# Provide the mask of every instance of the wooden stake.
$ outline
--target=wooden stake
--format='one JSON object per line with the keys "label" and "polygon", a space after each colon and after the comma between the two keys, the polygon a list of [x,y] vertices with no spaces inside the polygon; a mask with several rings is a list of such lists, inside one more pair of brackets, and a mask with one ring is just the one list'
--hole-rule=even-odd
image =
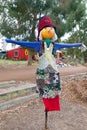
{"label": "wooden stake", "polygon": [[47,122],[48,116],[48,112],[49,111],[45,110],[45,129],[47,129]]}

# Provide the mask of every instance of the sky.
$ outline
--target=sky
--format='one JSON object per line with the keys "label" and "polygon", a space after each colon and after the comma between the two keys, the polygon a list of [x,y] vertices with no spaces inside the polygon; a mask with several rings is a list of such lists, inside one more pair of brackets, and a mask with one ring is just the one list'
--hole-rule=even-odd
{"label": "sky", "polygon": [[[11,50],[15,48],[19,47],[19,45],[17,45],[13,47],[12,48],[12,44],[10,43],[6,43],[4,38],[4,41],[1,37],[0,39],[0,50],[4,51],[9,50]],[[4,44],[5,45],[2,44],[3,42]]]}

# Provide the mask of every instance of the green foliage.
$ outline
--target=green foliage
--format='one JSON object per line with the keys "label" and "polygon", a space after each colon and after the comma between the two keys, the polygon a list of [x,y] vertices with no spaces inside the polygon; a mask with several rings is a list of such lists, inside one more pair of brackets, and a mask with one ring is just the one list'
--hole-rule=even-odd
{"label": "green foliage", "polygon": [[[87,34],[84,34],[84,32],[80,30],[78,30],[74,32],[70,37],[71,38],[67,38],[69,39],[63,42],[71,43],[72,45],[73,41],[75,43],[84,43],[87,47],[87,40],[86,42],[87,39],[85,35]],[[87,62],[87,51],[83,52],[81,52],[81,49],[77,48],[70,48],[68,49],[67,50],[67,55],[69,55],[73,57],[76,56],[77,60],[78,58],[80,63],[81,62],[83,58],[84,62]]]}
{"label": "green foliage", "polygon": [[39,18],[43,15],[47,15],[51,16],[56,27],[57,33],[59,38],[65,34],[65,32],[67,32],[72,31],[74,27],[76,27],[77,24],[82,21],[85,14],[85,6],[84,2],[81,1],[83,0],[56,0],[52,1],[48,0],[42,1],[44,0],[13,0],[9,1],[9,0],[6,1],[4,0],[4,2],[1,1],[1,3],[3,3],[0,7],[0,9],[3,15],[2,20],[3,18],[3,20],[0,27],[1,31],[2,34],[8,37],[14,37],[27,40],[35,40],[35,32],[34,34],[36,27],[37,29],[37,22]]}
{"label": "green foliage", "polygon": [[[37,27],[37,23],[39,16],[40,18],[42,14],[46,14],[49,9],[51,9],[52,4],[53,3],[49,1],[51,0],[42,1],[42,0],[13,0],[11,1],[7,0],[7,3],[6,1],[7,6],[5,8],[4,5],[3,4],[4,9],[2,10],[3,16],[3,20],[0,27],[2,35],[3,35],[9,38],[12,37],[16,37],[18,39],[33,40],[35,40],[35,30]],[[7,17],[6,14],[5,9],[7,10]]]}
{"label": "green foliage", "polygon": [[[44,0],[3,0],[3,1],[1,0],[0,3],[0,9],[2,20],[1,18],[0,26],[1,34],[9,38],[13,38],[26,40],[35,41],[35,30],[37,27],[38,20],[41,16],[46,15],[50,16],[52,19],[56,28],[56,32],[58,36],[59,39],[58,39],[60,42],[60,38],[66,33],[67,33],[71,32],[71,36],[66,42],[72,43],[79,42],[83,42],[86,46],[87,44],[87,19],[86,8],[84,0]],[[79,49],[77,49],[74,53],[80,57],[80,52],[76,51]],[[84,57],[87,54],[84,53]],[[73,53],[73,48],[72,50],[72,55]],[[71,50],[70,51],[71,53]]]}

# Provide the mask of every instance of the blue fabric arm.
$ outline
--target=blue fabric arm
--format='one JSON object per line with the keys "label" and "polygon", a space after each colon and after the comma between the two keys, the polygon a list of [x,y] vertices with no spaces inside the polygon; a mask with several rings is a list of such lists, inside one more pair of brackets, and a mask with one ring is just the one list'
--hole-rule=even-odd
{"label": "blue fabric arm", "polygon": [[60,49],[63,48],[69,48],[78,47],[82,46],[83,43],[75,43],[71,44],[65,43],[55,43],[54,45],[54,49],[55,51]]}
{"label": "blue fabric arm", "polygon": [[[38,52],[40,52],[40,46],[41,42],[35,42],[21,41],[19,39],[19,41],[8,39],[4,40],[8,43],[16,44],[22,46],[29,48],[33,48],[34,49]],[[83,43],[75,43],[71,44],[65,43],[54,43],[54,49],[55,51],[60,49],[63,48],[67,48],[78,47],[82,46]]]}
{"label": "blue fabric arm", "polygon": [[4,40],[8,43],[16,44],[22,46],[29,48],[33,48],[34,49],[38,52],[40,51],[40,44],[42,43],[38,42],[33,42],[23,41],[19,41],[8,39]]}

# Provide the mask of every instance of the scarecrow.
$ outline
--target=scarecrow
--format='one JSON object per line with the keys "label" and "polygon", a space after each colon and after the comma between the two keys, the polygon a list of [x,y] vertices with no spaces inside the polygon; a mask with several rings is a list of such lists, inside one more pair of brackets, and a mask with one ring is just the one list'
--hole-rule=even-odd
{"label": "scarecrow", "polygon": [[61,87],[60,78],[60,74],[57,67],[56,62],[56,60],[54,56],[55,52],[61,48],[65,48],[78,47],[82,46],[83,50],[85,46],[83,43],[66,44],[58,43],[54,43],[57,39],[56,31],[56,27],[54,25],[52,21],[48,16],[44,16],[39,20],[38,27],[38,34],[37,41],[33,42],[19,41],[12,40],[10,39],[6,39],[6,42],[16,44],[30,48],[34,48],[39,54],[39,58],[38,65],[36,72],[36,78],[37,90],[39,94],[39,95],[42,99],[45,107],[45,127],[47,130],[47,116],[49,111],[60,111],[60,103]]}

